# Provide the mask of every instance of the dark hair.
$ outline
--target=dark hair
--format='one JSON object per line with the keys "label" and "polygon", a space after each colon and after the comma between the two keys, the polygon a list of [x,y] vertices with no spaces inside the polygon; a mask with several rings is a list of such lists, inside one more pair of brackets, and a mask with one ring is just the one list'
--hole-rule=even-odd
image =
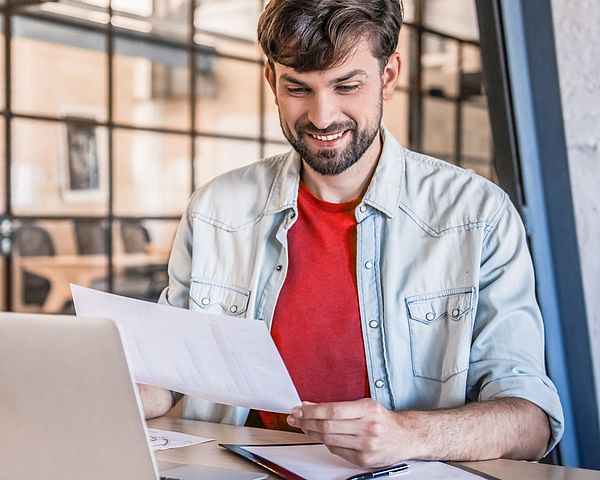
{"label": "dark hair", "polygon": [[325,70],[340,64],[350,55],[360,39],[367,38],[371,43],[372,53],[379,61],[381,68],[385,66],[390,55],[395,51],[403,18],[403,10],[401,0],[270,0],[260,18],[258,24],[258,39],[263,52],[270,63],[276,62],[300,71]]}

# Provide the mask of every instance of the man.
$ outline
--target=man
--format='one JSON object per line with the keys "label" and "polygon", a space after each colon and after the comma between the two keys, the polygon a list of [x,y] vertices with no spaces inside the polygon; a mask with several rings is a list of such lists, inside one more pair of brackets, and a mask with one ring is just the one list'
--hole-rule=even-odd
{"label": "man", "polygon": [[[281,126],[294,151],[223,175],[195,193],[179,227],[169,265],[170,283],[161,300],[171,305],[265,320],[304,402],[286,418],[258,411],[261,422],[270,428],[298,427],[335,453],[360,466],[383,466],[405,459],[476,460],[501,457],[539,459],[557,443],[562,433],[562,410],[554,387],[545,374],[542,320],[535,300],[533,272],[522,225],[506,194],[486,180],[445,163],[402,148],[381,123],[383,101],[391,99],[400,73],[400,56],[395,52],[402,16],[398,0],[270,0],[258,24],[259,41],[267,59],[265,74],[278,104]],[[183,416],[244,425],[249,411],[187,397]],[[163,414],[172,405],[171,393],[143,386],[142,394],[148,416]]]}

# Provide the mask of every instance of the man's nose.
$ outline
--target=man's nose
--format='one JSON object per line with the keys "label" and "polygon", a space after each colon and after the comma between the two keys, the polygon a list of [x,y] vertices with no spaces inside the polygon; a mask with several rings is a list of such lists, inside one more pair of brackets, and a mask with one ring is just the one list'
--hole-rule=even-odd
{"label": "man's nose", "polygon": [[308,114],[308,119],[318,130],[324,130],[334,123],[338,115],[338,108],[335,101],[329,96],[325,94],[315,94],[312,99]]}

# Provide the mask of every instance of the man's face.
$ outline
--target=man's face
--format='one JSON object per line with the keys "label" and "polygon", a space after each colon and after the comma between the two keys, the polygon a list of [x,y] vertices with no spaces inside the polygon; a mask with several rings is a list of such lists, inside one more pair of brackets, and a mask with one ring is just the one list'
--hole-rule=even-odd
{"label": "man's face", "polygon": [[338,175],[354,165],[370,147],[379,131],[382,115],[382,101],[388,94],[386,71],[382,74],[378,60],[372,55],[369,43],[365,41],[357,45],[354,52],[342,65],[323,71],[300,72],[280,64],[266,67],[266,74],[275,94],[279,111],[280,123],[284,134],[289,142],[311,168],[322,175]]}

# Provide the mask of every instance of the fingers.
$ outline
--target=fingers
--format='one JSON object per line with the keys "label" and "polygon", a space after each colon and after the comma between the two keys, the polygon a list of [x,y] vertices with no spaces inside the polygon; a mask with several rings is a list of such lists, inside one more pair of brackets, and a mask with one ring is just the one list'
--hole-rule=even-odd
{"label": "fingers", "polygon": [[291,415],[296,418],[309,419],[324,420],[328,419],[332,420],[355,419],[362,418],[374,408],[380,404],[371,399],[361,399],[361,400],[342,402],[336,402],[316,404],[304,402],[302,406],[294,408]]}
{"label": "fingers", "polygon": [[354,420],[324,420],[302,419],[297,419],[292,416],[288,416],[288,423],[292,426],[299,428],[305,431],[311,431],[323,434],[355,435],[361,433],[363,429],[361,423],[357,422]]}
{"label": "fingers", "polygon": [[328,447],[340,448],[356,450],[359,441],[356,435],[332,434],[325,434],[321,432],[308,430],[304,430],[307,435],[313,440],[320,443],[324,443]]}

